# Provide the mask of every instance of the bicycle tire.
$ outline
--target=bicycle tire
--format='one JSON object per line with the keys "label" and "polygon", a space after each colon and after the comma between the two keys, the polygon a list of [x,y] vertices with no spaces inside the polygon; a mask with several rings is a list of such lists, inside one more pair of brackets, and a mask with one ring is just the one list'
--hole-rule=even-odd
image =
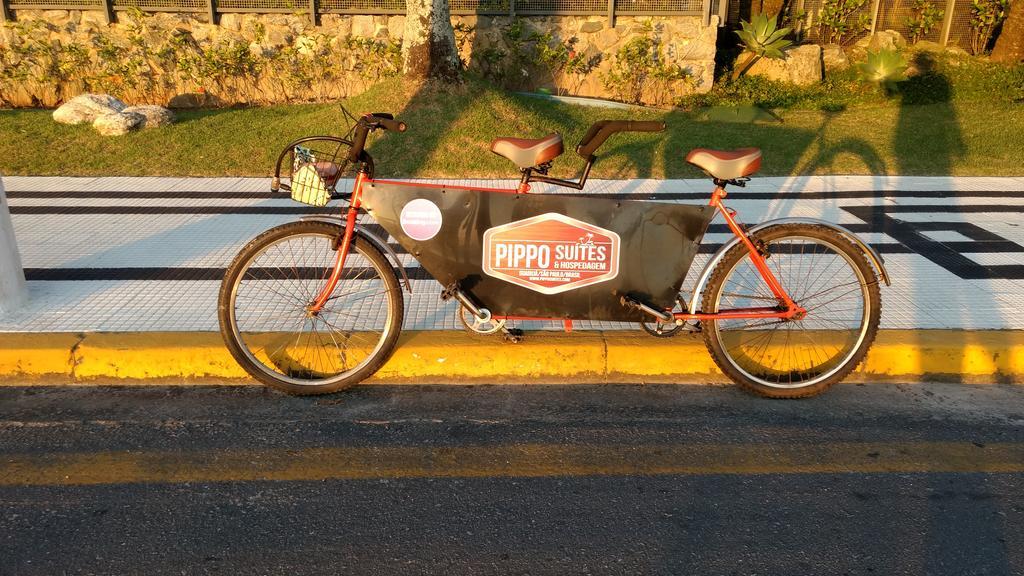
{"label": "bicycle tire", "polygon": [[[783,224],[769,227],[754,234],[753,238],[767,247],[770,255],[766,261],[796,303],[809,309],[806,319],[759,324],[747,319],[749,330],[739,326],[738,320],[710,320],[702,323],[705,344],[717,365],[730,379],[749,391],[771,398],[799,398],[817,395],[843,379],[861,363],[877,334],[882,309],[877,273],[860,248],[830,228],[808,224]],[[758,275],[750,282],[730,281],[745,262],[749,264],[749,253],[744,244],[738,244],[727,252],[713,272],[702,298],[702,311],[718,312],[724,296],[738,300],[770,300],[771,296],[766,287],[762,291],[752,282],[763,282]],[[832,353],[825,347],[843,335],[836,327],[843,324],[827,316],[838,313],[834,306],[854,305],[859,301],[862,308],[838,309],[850,312],[850,323],[860,318],[849,347]],[[852,287],[845,292],[829,292],[832,288],[812,292],[818,286],[808,286],[812,279],[818,283],[832,279],[847,280],[846,285],[857,283],[857,295]],[[802,284],[782,277],[788,269],[780,260],[798,261],[798,274],[803,273],[806,281]],[[728,322],[737,323],[734,332],[753,333],[744,346],[743,336],[724,341],[723,326]],[[781,326],[787,326],[785,344],[772,346],[773,333]],[[723,291],[733,285],[746,287],[751,294],[745,296]],[[808,366],[791,367],[782,366],[783,359],[803,359]],[[828,268],[815,271],[815,260],[828,261]],[[800,258],[795,258],[797,241],[801,241]],[[838,298],[847,294],[852,295],[840,304],[835,304]],[[812,350],[814,354],[801,355],[796,350]],[[793,326],[797,327],[797,338],[793,338]],[[815,323],[823,328],[809,330]],[[807,244],[818,246],[809,252]],[[786,240],[793,244],[783,250]],[[752,358],[758,350],[759,359]]]}
{"label": "bicycle tire", "polygon": [[[238,254],[227,270],[219,291],[218,314],[221,334],[230,353],[246,372],[263,384],[292,395],[310,395],[336,392],[354,385],[375,373],[391,355],[399,338],[404,314],[404,300],[394,268],[379,250],[357,235],[353,236],[345,268],[355,270],[356,265],[363,264],[357,276],[342,279],[332,295],[333,307],[350,303],[345,312],[334,312],[333,323],[324,316],[310,317],[303,309],[302,299],[309,304],[333,266],[334,242],[345,230],[338,224],[316,221],[291,222],[268,230],[248,243]],[[297,254],[290,244],[291,257],[303,257],[303,263],[269,268],[252,266],[258,259],[269,254],[276,245],[280,258],[288,258],[281,244],[302,238],[302,245],[316,245],[319,258],[310,265],[310,254]],[[309,321],[313,335],[306,335],[306,348],[300,349],[304,332],[296,331],[295,345],[289,348],[292,332],[239,327],[239,318],[278,322],[284,325],[299,320],[304,315],[299,328],[304,329]],[[239,314],[239,295],[243,281],[248,286],[263,282],[260,299],[246,296],[243,300],[259,301],[273,313],[247,311]],[[365,333],[367,342],[371,342],[370,323],[381,328],[372,348],[362,344],[349,346],[355,337]],[[374,292],[355,300],[345,288],[377,290],[384,302]],[[301,349],[316,355],[314,360],[296,356]],[[381,310],[373,310],[374,304],[383,304],[384,319],[380,320]],[[338,373],[327,373],[325,369],[337,365]],[[324,332],[317,331],[317,318],[323,323]],[[364,358],[355,363],[358,355],[369,349]],[[282,342],[276,350],[270,351],[271,344]],[[260,341],[270,342],[258,350]],[[350,307],[357,301],[361,302],[357,308]],[[345,332],[343,324],[353,328]],[[372,295],[369,305],[364,301]]]}

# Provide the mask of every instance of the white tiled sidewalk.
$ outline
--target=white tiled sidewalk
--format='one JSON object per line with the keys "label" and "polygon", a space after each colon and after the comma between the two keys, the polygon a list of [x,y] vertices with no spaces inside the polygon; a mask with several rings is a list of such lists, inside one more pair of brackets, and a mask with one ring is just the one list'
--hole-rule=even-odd
{"label": "white tiled sidewalk", "polygon": [[[264,178],[130,178],[4,177],[24,267],[30,272],[30,302],[26,309],[0,318],[1,332],[170,331],[216,331],[217,280],[31,280],[53,269],[102,273],[102,268],[223,268],[246,241],[267,228],[299,218],[299,213],[231,213],[238,210],[300,207],[285,196],[268,197],[269,180]],[[882,249],[894,285],[883,289],[883,328],[1024,329],[1024,201],[1024,178],[955,178],[830,176],[826,177],[756,178],[744,189],[734,188],[727,202],[747,224],[789,216],[814,217],[865,230],[860,236]],[[453,304],[439,301],[440,286],[432,280],[414,280],[404,325],[410,329],[460,329]],[[660,200],[702,203],[712,187],[707,180],[590,181],[588,193],[657,195],[701,193],[701,198]],[[997,270],[994,278],[964,278],[963,267],[939,265],[934,255],[952,250],[984,269]],[[931,243],[932,258],[862,217],[869,212],[889,218],[902,232]],[[432,180],[445,183],[512,187],[512,181]],[[702,253],[694,263],[684,289],[690,286],[709,256]],[[632,325],[582,322],[577,328],[636,328]],[[711,232],[704,239],[705,244],[721,244],[729,235]],[[534,192],[557,193],[561,190],[536,184]],[[798,193],[796,197],[770,198],[778,192]],[[981,230],[990,236],[972,247]],[[417,265],[408,255],[401,255],[406,266]]]}

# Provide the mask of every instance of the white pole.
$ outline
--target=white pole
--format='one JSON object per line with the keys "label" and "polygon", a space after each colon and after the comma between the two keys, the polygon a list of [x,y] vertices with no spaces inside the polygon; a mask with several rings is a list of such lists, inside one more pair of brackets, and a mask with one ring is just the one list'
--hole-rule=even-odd
{"label": "white pole", "polygon": [[956,0],[948,0],[945,10],[945,15],[940,35],[940,44],[944,46],[948,45],[949,37],[951,29],[954,13],[956,6]]}
{"label": "white pole", "polygon": [[872,13],[870,29],[870,35],[874,35],[876,32],[878,17],[880,8],[881,0],[875,0],[872,7]]}
{"label": "white pole", "polygon": [[24,306],[28,302],[27,287],[15,237],[2,179],[0,179],[0,315],[12,313]]}

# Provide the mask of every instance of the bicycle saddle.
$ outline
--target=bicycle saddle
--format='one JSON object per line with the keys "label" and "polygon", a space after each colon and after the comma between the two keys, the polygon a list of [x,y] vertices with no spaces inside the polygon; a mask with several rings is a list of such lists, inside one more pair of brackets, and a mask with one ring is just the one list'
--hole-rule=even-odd
{"label": "bicycle saddle", "polygon": [[538,166],[552,160],[562,154],[564,150],[562,138],[559,134],[555,133],[540,139],[525,139],[505,137],[496,138],[491,145],[491,151],[511,161],[522,169]]}
{"label": "bicycle saddle", "polygon": [[728,151],[724,151],[701,148],[693,149],[686,157],[686,161],[700,168],[713,177],[722,180],[729,180],[748,176],[754,173],[760,168],[762,154],[760,149],[751,147]]}

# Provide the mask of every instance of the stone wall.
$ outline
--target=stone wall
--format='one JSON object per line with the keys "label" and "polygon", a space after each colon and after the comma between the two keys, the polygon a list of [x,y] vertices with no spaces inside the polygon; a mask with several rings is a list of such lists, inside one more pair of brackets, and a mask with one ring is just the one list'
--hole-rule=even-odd
{"label": "stone wall", "polygon": [[[53,106],[85,90],[112,93],[131,103],[171,104],[178,107],[330,100],[357,94],[381,79],[398,73],[405,16],[323,15],[319,26],[312,26],[306,15],[266,14],[222,14],[218,26],[205,21],[205,14],[120,12],[118,22],[108,25],[100,12],[52,10],[44,11],[20,10],[15,20],[0,27],[0,106]],[[618,50],[639,38],[649,39],[649,58],[661,67],[685,71],[686,79],[671,78],[659,84],[655,73],[645,80],[642,100],[662,104],[688,92],[710,90],[713,76],[717,20],[706,26],[696,16],[617,17],[614,28],[604,16],[497,17],[453,16],[461,56],[469,69],[511,89],[549,88],[554,93],[609,97],[608,73],[615,70]],[[552,52],[562,47],[578,66],[574,72],[554,71],[540,63],[540,41]]]}
{"label": "stone wall", "polygon": [[584,61],[594,67],[584,75],[560,74],[553,78],[544,70],[525,66],[515,69],[514,47],[507,34],[511,21],[509,17],[455,16],[452,24],[474,28],[462,43],[460,52],[464,61],[470,62],[470,68],[487,69],[488,53],[506,53],[503,63],[513,68],[506,71],[509,75],[518,74],[527,80],[520,85],[510,78],[506,80],[513,87],[528,89],[546,87],[582,96],[609,97],[609,91],[604,82],[605,77],[614,67],[619,50],[636,38],[647,37],[654,41],[655,50],[664,64],[679,66],[689,78],[671,83],[671,92],[678,96],[696,91],[703,92],[710,90],[713,79],[717,32],[717,17],[713,17],[710,26],[704,26],[701,16],[617,17],[613,28],[605,16],[556,16],[523,18],[528,34],[551,34],[554,41],[571,42],[573,52],[582,55]]}

